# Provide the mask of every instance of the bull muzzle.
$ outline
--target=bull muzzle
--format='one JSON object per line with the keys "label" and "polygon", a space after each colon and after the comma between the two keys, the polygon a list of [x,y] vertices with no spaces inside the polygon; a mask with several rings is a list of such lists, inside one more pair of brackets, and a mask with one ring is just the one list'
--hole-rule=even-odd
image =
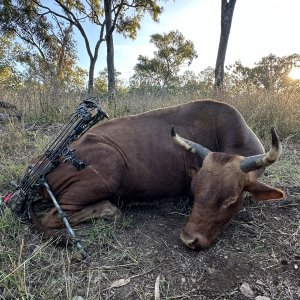
{"label": "bull muzzle", "polygon": [[204,235],[199,233],[195,234],[188,233],[185,229],[186,228],[183,228],[180,233],[180,238],[183,243],[189,248],[195,250],[199,250],[208,248],[212,245],[213,241],[214,240],[210,240]]}

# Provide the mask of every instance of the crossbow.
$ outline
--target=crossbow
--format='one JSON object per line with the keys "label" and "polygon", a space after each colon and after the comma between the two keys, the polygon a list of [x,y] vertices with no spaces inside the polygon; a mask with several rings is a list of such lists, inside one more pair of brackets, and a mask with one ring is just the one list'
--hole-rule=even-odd
{"label": "crossbow", "polygon": [[[58,135],[51,144],[34,164],[29,166],[23,174],[14,184],[14,190],[4,198],[3,203],[10,208],[21,222],[27,222],[31,219],[29,210],[32,203],[36,199],[40,188],[44,187],[49,195],[57,210],[59,218],[63,221],[67,229],[69,236],[78,249],[83,258],[87,255],[79,240],[75,234],[48,183],[46,178],[47,174],[54,170],[61,162],[69,161],[79,170],[83,169],[87,164],[81,160],[77,159],[73,150],[69,148],[70,144],[81,136],[96,123],[108,117],[107,113],[96,103],[98,97],[90,97],[83,100],[71,116],[66,124]],[[62,160],[58,158],[65,158]]]}

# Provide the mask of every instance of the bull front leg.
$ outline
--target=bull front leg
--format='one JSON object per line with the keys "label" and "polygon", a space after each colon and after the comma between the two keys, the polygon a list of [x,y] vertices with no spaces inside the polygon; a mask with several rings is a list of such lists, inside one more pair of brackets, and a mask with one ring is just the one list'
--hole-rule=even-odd
{"label": "bull front leg", "polygon": [[[116,220],[120,218],[122,214],[119,208],[118,208],[109,201],[107,200],[103,200],[83,207],[79,209],[72,208],[72,206],[62,204],[61,207],[65,213],[71,225],[74,226],[83,222],[93,219],[100,218],[104,218],[110,220]],[[41,220],[42,225],[49,229],[53,229],[63,227],[63,223],[58,216],[56,208],[52,208]],[[61,202],[63,204],[63,198]]]}

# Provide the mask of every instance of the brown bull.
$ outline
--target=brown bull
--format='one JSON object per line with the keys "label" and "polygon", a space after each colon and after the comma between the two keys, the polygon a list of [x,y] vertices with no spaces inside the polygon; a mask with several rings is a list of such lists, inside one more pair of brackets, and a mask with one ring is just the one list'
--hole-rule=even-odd
{"label": "brown bull", "polygon": [[[91,218],[102,217],[114,218],[120,215],[120,210],[109,201],[121,197],[128,198],[153,199],[186,195],[191,190],[194,196],[194,205],[190,216],[180,235],[182,241],[190,248],[208,248],[242,205],[244,191],[251,192],[257,200],[279,199],[283,197],[283,192],[256,180],[266,166],[274,162],[280,154],[281,149],[276,132],[272,132],[273,147],[266,155],[259,140],[247,125],[238,111],[229,105],[212,101],[196,101],[190,103],[152,111],[134,116],[125,117],[105,122],[93,127],[78,140],[71,145],[77,158],[87,163],[87,167],[79,171],[70,162],[62,163],[47,176],[49,183],[59,200],[62,208],[66,213],[71,224],[75,225]],[[54,208],[41,221],[43,225],[49,228],[55,228],[63,226]],[[172,129],[173,142],[170,132],[173,125],[182,138]]]}

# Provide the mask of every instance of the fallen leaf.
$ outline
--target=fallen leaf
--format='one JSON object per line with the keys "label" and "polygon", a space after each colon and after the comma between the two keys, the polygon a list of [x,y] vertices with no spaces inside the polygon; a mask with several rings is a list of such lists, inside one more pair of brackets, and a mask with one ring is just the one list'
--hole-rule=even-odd
{"label": "fallen leaf", "polygon": [[271,298],[264,296],[258,296],[254,299],[257,300],[271,300]]}
{"label": "fallen leaf", "polygon": [[159,289],[160,281],[160,275],[158,275],[157,279],[156,277],[155,286],[155,300],[160,300],[160,293]]}
{"label": "fallen leaf", "polygon": [[120,279],[115,281],[111,283],[110,288],[115,288],[120,287],[126,285],[130,282],[130,278],[126,279]]}
{"label": "fallen leaf", "polygon": [[244,282],[240,287],[240,290],[242,294],[248,298],[252,298],[254,297],[254,293],[248,283]]}

